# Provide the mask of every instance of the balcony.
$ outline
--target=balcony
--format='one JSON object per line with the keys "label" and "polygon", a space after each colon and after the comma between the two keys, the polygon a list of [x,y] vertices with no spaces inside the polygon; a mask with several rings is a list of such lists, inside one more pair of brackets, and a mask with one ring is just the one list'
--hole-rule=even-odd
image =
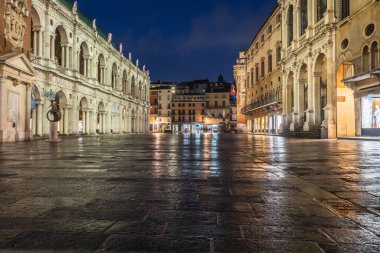
{"label": "balcony", "polygon": [[250,112],[262,109],[268,111],[273,110],[271,111],[276,110],[280,108],[282,103],[282,95],[281,91],[276,93],[272,93],[265,97],[265,98],[257,100],[246,106],[241,109],[241,113],[243,114],[247,114]]}
{"label": "balcony", "polygon": [[375,76],[380,76],[380,51],[378,50],[367,54],[343,64],[344,71],[345,75],[343,82],[346,83],[353,83],[363,81],[371,78]]}

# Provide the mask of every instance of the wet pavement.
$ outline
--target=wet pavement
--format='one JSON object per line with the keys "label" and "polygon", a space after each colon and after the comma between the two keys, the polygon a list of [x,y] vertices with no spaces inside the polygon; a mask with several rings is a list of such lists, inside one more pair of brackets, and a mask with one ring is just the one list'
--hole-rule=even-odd
{"label": "wet pavement", "polygon": [[300,140],[277,137],[237,135],[170,135],[152,134],[142,135],[66,138],[61,143],[51,144],[41,140],[27,143],[0,144],[0,251],[7,252],[22,250],[30,251],[97,252],[275,252],[380,253],[380,142],[349,140]]}

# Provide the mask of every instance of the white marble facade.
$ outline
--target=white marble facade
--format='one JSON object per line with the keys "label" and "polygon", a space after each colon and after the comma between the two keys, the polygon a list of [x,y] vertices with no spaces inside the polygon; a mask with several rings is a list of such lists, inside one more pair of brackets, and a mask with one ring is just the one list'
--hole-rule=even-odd
{"label": "white marble facade", "polygon": [[38,136],[46,135],[49,130],[49,123],[45,117],[51,103],[44,97],[44,92],[52,90],[57,93],[56,97],[63,115],[59,125],[59,133],[63,135],[88,134],[131,133],[146,133],[149,129],[149,86],[150,82],[149,71],[143,66],[139,66],[139,59],[133,60],[131,52],[125,58],[122,44],[116,48],[112,40],[112,34],[107,35],[97,28],[95,20],[90,20],[79,12],[76,3],[72,6],[65,4],[65,0],[33,0],[31,13],[32,21],[32,54],[30,58],[37,73],[32,88],[32,95],[36,105],[32,107],[31,124],[32,134]]}

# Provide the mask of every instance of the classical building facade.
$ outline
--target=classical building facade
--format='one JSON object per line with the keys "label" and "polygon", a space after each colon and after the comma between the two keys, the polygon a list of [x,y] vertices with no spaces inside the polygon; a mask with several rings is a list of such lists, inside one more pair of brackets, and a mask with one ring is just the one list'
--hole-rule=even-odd
{"label": "classical building facade", "polygon": [[40,136],[49,133],[49,123],[45,116],[51,103],[45,99],[46,92],[54,92],[62,114],[62,119],[59,123],[59,133],[65,135],[79,134],[142,133],[149,131],[149,86],[150,82],[149,73],[144,66],[139,66],[139,60],[132,61],[131,53],[125,58],[122,44],[116,48],[112,39],[112,34],[107,35],[97,27],[95,20],[89,20],[78,8],[77,2],[73,3],[67,0],[33,0],[30,12],[31,22],[30,30],[32,35],[30,43],[32,50],[30,57],[33,66],[36,72],[32,88],[32,99],[31,126],[32,134]]}
{"label": "classical building facade", "polygon": [[244,133],[248,132],[247,125],[247,119],[246,114],[242,113],[242,109],[247,105],[246,94],[247,96],[247,86],[246,82],[247,72],[247,63],[246,65],[247,59],[244,51],[239,51],[239,57],[236,62],[236,63],[233,67],[233,73],[235,81],[236,87],[236,96],[237,100],[236,105],[237,128],[239,132]]}
{"label": "classical building facade", "polygon": [[192,132],[197,133],[210,131],[217,132],[236,131],[237,123],[235,96],[231,90],[233,84],[225,82],[221,74],[216,82],[211,82],[208,80],[196,80],[187,82],[171,83],[160,82],[152,83],[150,91],[151,110],[150,118],[151,132],[170,130],[173,132]]}
{"label": "classical building facade", "polygon": [[173,88],[175,84],[173,83],[163,83],[159,82],[157,83],[151,84],[150,89],[150,102],[151,106],[150,113],[150,131],[155,132],[160,132],[171,131],[172,127],[171,120],[172,119],[171,114],[172,113],[171,106],[172,97],[174,92]]}
{"label": "classical building facade", "polygon": [[[244,93],[239,96],[240,102],[245,100],[245,105],[241,107],[241,113],[244,114],[247,120],[248,131],[252,133],[277,133],[281,132],[282,126],[282,105],[281,64],[282,36],[281,29],[282,17],[279,5],[271,14],[254,38],[245,52],[240,54],[239,58],[235,67],[235,74],[237,81],[243,87],[239,90]],[[245,66],[245,73],[241,71]]]}
{"label": "classical building facade", "polygon": [[[259,32],[247,50],[240,52],[237,63],[234,67],[235,78],[241,88],[238,102],[243,114],[247,115],[248,128],[252,132],[262,131],[266,132],[271,121],[266,118],[257,124],[254,117],[252,124],[252,113],[257,108],[264,109],[263,115],[271,114],[272,109],[267,107],[272,101],[256,102],[256,91],[249,85],[254,85],[257,78],[255,74],[261,71],[265,65],[258,60],[263,59],[264,52],[260,52],[260,47],[271,46],[280,60],[280,70],[274,70],[262,79],[264,85],[274,81],[282,88],[282,94],[274,99],[280,101],[278,109],[282,114],[282,133],[315,133],[324,138],[365,135],[380,135],[380,115],[379,92],[376,87],[379,83],[379,35],[378,31],[379,21],[379,1],[321,0],[312,1],[306,0],[280,0],[272,15],[268,18]],[[276,35],[279,47],[273,47],[274,42],[267,42],[262,36],[267,26],[277,19],[281,15],[280,36]],[[259,77],[257,88],[262,89]],[[259,43],[261,37],[264,43]],[[253,57],[254,63],[250,62]]]}
{"label": "classical building facade", "polygon": [[345,1],[346,3],[340,6],[340,11],[338,12],[336,48],[337,60],[336,65],[337,73],[336,77],[337,101],[337,137],[348,137],[365,135],[368,136],[380,136],[380,54],[379,50],[380,46],[380,1],[364,0],[362,1]]}

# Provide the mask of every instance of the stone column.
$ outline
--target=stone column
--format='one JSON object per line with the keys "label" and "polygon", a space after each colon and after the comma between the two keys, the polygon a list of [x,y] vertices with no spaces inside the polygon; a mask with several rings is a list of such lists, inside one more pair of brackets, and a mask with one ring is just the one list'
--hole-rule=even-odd
{"label": "stone column", "polygon": [[33,136],[36,135],[37,129],[37,111],[38,110],[34,109],[32,111],[32,134]]}
{"label": "stone column", "polygon": [[65,135],[69,135],[69,110],[66,106],[64,109],[64,123],[63,130],[64,128],[63,133]]}
{"label": "stone column", "polygon": [[26,103],[25,126],[25,140],[31,140],[32,138],[30,122],[31,124],[31,103],[32,89],[32,85],[30,84],[26,84]]}
{"label": "stone column", "polygon": [[42,111],[43,117],[42,124],[43,130],[42,128],[42,133],[48,135],[50,131],[50,126],[49,122],[46,117],[47,112],[49,111],[50,101],[46,101],[42,106],[43,106],[43,113]]}
{"label": "stone column", "polygon": [[334,117],[335,110],[334,101],[334,96],[336,96],[333,89],[336,89],[335,80],[335,64],[334,66],[335,58],[335,53],[334,48],[335,40],[334,42],[335,36],[335,32],[330,30],[328,36],[330,41],[327,47],[327,53],[326,57],[327,63],[327,105],[325,109],[325,121],[323,125],[327,128],[327,138],[336,138],[336,125]]}
{"label": "stone column", "polygon": [[32,35],[33,37],[33,54],[36,55],[37,55],[38,50],[37,49],[37,45],[38,47],[37,42],[37,36],[38,38],[37,33],[37,29],[33,28],[32,32],[33,31]]}
{"label": "stone column", "polygon": [[70,67],[70,47],[67,45],[65,48],[66,53],[65,58],[65,66],[68,70]]}
{"label": "stone column", "polygon": [[90,112],[88,109],[86,112],[86,134],[90,134]]}
{"label": "stone column", "polygon": [[55,61],[55,37],[53,34],[51,37],[50,49],[50,53],[51,51],[50,55],[51,61],[52,59],[54,63]]}
{"label": "stone column", "polygon": [[37,133],[35,133],[39,136],[42,136],[43,134],[42,130],[43,122],[43,107],[44,103],[40,101],[38,102],[37,103]]}
{"label": "stone column", "polygon": [[43,31],[41,28],[38,33],[39,38],[38,41],[38,56],[42,57],[43,55]]}

